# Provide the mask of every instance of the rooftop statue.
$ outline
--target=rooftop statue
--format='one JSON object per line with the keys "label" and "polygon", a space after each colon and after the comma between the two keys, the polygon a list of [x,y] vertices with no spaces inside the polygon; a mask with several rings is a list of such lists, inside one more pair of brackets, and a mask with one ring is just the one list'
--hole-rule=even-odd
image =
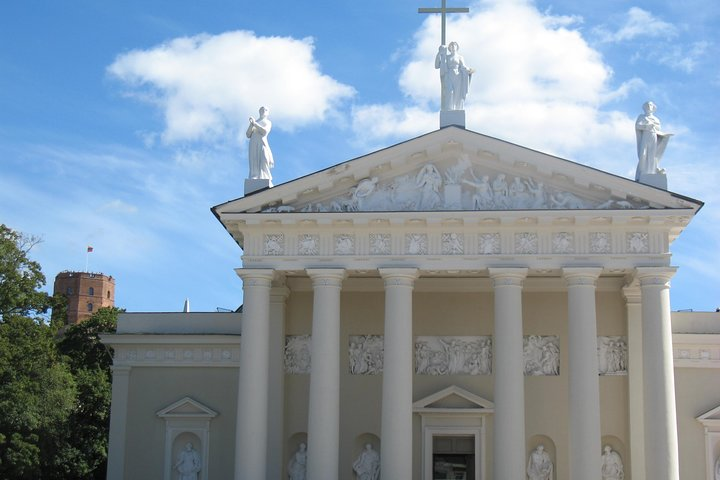
{"label": "rooftop statue", "polygon": [[662,133],[659,119],[655,115],[657,108],[653,102],[649,101],[643,104],[644,113],[638,116],[635,126],[637,142],[638,164],[636,172],[636,181],[640,181],[643,175],[663,174],[665,171],[659,168],[659,164],[668,142],[672,134]]}
{"label": "rooftop statue", "polygon": [[465,65],[463,57],[458,53],[459,47],[458,42],[452,42],[447,46],[441,45],[438,50],[435,61],[435,68],[440,71],[441,87],[441,111],[445,111],[464,110],[464,103],[469,90],[471,80],[474,69],[470,68]]}
{"label": "rooftop statue", "polygon": [[268,143],[268,135],[271,129],[272,124],[268,118],[269,113],[269,109],[265,107],[260,107],[259,111],[260,117],[256,120],[252,117],[249,118],[249,125],[245,135],[250,141],[248,150],[249,164],[248,179],[272,179],[270,169],[274,167],[274,162],[272,153]]}

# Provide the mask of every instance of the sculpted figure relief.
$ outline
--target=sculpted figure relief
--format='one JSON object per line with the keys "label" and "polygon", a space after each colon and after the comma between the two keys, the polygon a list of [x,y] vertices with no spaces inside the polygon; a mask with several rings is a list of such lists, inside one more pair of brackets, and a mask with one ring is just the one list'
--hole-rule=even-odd
{"label": "sculpted figure relief", "polygon": [[648,208],[648,204],[616,198],[593,199],[581,198],[577,194],[551,187],[541,181],[530,177],[488,172],[485,168],[475,171],[467,153],[462,155],[454,162],[444,166],[428,163],[419,165],[416,170],[400,176],[383,179],[376,176],[362,179],[345,193],[320,203],[309,203],[297,206],[285,205],[267,207],[263,212],[285,212],[300,211],[304,212],[409,211],[533,209],[603,209]]}
{"label": "sculpted figure relief", "polygon": [[376,375],[382,373],[384,352],[384,343],[383,336],[375,335],[351,335],[349,338],[349,361],[350,373],[356,375]]}
{"label": "sculpted figure relief", "polygon": [[438,50],[435,61],[435,68],[440,71],[441,87],[441,111],[463,110],[466,97],[469,91],[469,88],[474,70],[466,66],[463,58],[458,52],[460,47],[457,42],[452,42],[447,46],[441,45]]}
{"label": "sculpted figure relief", "polygon": [[415,345],[416,373],[426,375],[451,375],[456,374],[479,375],[490,375],[492,368],[492,339],[488,336],[481,336],[477,337],[417,337]]}
{"label": "sculpted figure relief", "polygon": [[310,335],[287,335],[284,354],[285,371],[289,374],[309,374],[311,370],[311,339]]}
{"label": "sculpted figure relief", "polygon": [[188,442],[185,446],[185,449],[181,451],[175,464],[175,468],[178,473],[178,480],[197,480],[202,467],[202,462],[200,456],[194,448],[192,443]]}
{"label": "sculpted figure relief", "polygon": [[602,461],[601,468],[602,480],[624,480],[624,468],[619,454],[613,450],[608,444],[604,448],[604,452],[602,456]]}
{"label": "sculpted figure relief", "polygon": [[306,471],[307,457],[306,444],[301,442],[296,452],[289,461],[287,468],[289,480],[306,480]]}
{"label": "sculpted figure relief", "polygon": [[544,446],[540,443],[530,455],[527,468],[527,475],[529,480],[552,480],[552,478],[554,467],[549,455],[544,450]]}
{"label": "sculpted figure relief", "polygon": [[274,167],[274,163],[273,156],[268,143],[268,135],[271,129],[272,125],[268,117],[270,110],[263,106],[259,110],[260,117],[256,120],[252,117],[249,118],[249,125],[245,135],[250,141],[248,150],[249,160],[249,179],[272,179],[270,169]]}
{"label": "sculpted figure relief", "polygon": [[531,335],[523,337],[523,350],[525,366],[525,375],[530,376],[550,376],[559,375],[559,359],[560,353],[558,336],[547,336]]}
{"label": "sculpted figure relief", "polygon": [[353,470],[356,474],[358,480],[378,480],[380,475],[380,456],[378,452],[374,450],[371,444],[366,444],[365,448],[358,458],[353,464]]}
{"label": "sculpted figure relief", "polygon": [[621,375],[627,373],[627,343],[625,337],[615,336],[600,336],[598,339],[598,363],[600,375]]}
{"label": "sculpted figure relief", "polygon": [[664,170],[659,168],[659,163],[663,155],[671,134],[662,133],[660,127],[660,121],[655,115],[657,108],[653,102],[649,101],[642,105],[644,113],[638,116],[635,126],[636,132],[638,160],[638,164],[636,172],[636,180],[639,180],[641,175],[648,174],[664,173]]}

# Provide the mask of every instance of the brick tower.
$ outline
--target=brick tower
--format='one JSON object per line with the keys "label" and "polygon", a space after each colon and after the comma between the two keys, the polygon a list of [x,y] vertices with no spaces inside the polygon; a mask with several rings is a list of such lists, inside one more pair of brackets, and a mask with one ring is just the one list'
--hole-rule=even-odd
{"label": "brick tower", "polygon": [[112,276],[107,276],[101,273],[74,272],[64,271],[56,276],[54,284],[54,294],[64,294],[68,299],[66,324],[75,324],[87,318],[100,308],[114,306],[114,298],[115,282]]}

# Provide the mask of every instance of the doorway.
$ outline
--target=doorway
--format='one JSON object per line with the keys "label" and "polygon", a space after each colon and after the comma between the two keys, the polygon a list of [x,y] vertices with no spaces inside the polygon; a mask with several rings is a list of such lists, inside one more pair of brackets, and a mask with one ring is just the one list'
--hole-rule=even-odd
{"label": "doorway", "polygon": [[432,458],[433,472],[432,476],[433,480],[476,480],[475,463],[475,435],[433,435],[433,447]]}

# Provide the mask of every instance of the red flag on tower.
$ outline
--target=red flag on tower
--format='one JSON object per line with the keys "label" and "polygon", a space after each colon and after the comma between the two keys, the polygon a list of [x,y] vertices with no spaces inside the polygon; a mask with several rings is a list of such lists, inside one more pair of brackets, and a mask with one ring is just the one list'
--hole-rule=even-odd
{"label": "red flag on tower", "polygon": [[91,246],[87,246],[87,252],[89,253],[93,252],[93,247]]}

